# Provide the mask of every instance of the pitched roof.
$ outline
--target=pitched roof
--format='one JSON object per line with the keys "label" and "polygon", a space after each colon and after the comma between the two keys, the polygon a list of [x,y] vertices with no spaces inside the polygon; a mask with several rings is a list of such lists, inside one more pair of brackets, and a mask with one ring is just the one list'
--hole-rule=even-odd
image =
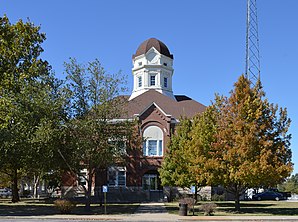
{"label": "pitched roof", "polygon": [[[175,96],[177,101],[174,100],[169,97],[162,94],[154,90],[150,90],[142,94],[129,101],[125,106],[126,114],[129,117],[133,117],[134,115],[143,113],[145,109],[149,108],[151,104],[155,103],[161,109],[168,115],[171,115],[173,118],[178,119],[182,116],[185,116],[191,118],[197,113],[204,111],[206,107],[200,103],[188,97],[183,95]],[[129,98],[127,95],[127,99]]]}

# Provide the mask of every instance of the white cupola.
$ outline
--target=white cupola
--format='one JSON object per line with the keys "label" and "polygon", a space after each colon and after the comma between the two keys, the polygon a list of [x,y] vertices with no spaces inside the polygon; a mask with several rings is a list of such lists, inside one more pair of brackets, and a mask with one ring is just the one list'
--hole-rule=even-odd
{"label": "white cupola", "polygon": [[132,57],[133,63],[132,73],[134,78],[134,82],[133,89],[132,93],[129,99],[130,100],[138,96],[147,91],[152,89],[173,99],[176,100],[173,94],[172,87],[173,65],[173,55],[169,51],[166,45],[157,39],[151,38],[142,43],[138,48],[136,52]]}

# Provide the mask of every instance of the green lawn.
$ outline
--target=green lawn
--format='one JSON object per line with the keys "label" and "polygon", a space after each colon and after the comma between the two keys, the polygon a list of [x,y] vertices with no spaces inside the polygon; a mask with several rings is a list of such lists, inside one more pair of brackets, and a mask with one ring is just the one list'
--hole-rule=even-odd
{"label": "green lawn", "polygon": [[[10,201],[1,199],[0,202],[0,216],[33,216],[52,215],[61,213],[54,207],[52,202],[42,200],[36,201],[28,199],[22,201],[18,203],[11,203]],[[107,204],[107,214],[133,214],[139,205],[138,203],[128,203],[126,204]],[[99,204],[91,204],[91,211],[85,211],[84,204],[78,204],[71,214],[80,215],[97,215],[104,214],[104,206],[100,206]]]}
{"label": "green lawn", "polygon": [[[241,201],[241,212],[237,214],[246,215],[253,215],[257,216],[264,215],[298,215],[298,202],[278,201]],[[220,202],[214,202],[219,207],[217,207],[214,215],[222,216],[229,215],[236,215],[234,208],[234,202],[230,201],[222,201]],[[166,203],[166,207],[169,213],[178,214],[179,209],[177,201],[173,203]],[[195,215],[203,215],[203,212],[199,210],[200,205],[209,202],[199,202],[195,207]],[[188,214],[192,216],[192,212]]]}

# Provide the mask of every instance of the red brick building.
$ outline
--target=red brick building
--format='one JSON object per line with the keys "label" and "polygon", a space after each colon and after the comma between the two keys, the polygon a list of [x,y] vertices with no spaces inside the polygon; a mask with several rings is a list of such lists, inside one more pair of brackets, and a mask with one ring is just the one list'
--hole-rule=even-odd
{"label": "red brick building", "polygon": [[120,119],[136,119],[139,123],[140,128],[138,133],[142,139],[143,144],[132,151],[127,153],[127,163],[121,166],[116,165],[109,167],[106,172],[106,180],[101,178],[99,184],[105,184],[109,186],[109,199],[126,200],[135,197],[134,200],[149,199],[157,199],[163,196],[158,172],[167,149],[167,145],[181,116],[192,117],[197,113],[204,111],[205,106],[198,102],[184,95],[174,95],[172,87],[173,65],[173,56],[165,44],[154,38],[150,38],[142,43],[138,48],[132,57],[133,65],[132,71],[134,82],[132,94],[124,97],[128,100],[125,115]]}
{"label": "red brick building", "polygon": [[133,67],[132,71],[134,80],[133,91],[129,98],[127,97],[128,101],[126,109],[126,114],[123,118],[137,119],[140,126],[140,135],[144,141],[142,147],[137,148],[133,153],[128,153],[129,157],[129,162],[125,166],[118,168],[114,167],[108,170],[107,181],[108,186],[119,186],[135,188],[143,190],[157,191],[162,190],[159,179],[158,168],[160,168],[168,143],[181,116],[192,117],[197,113],[204,111],[205,106],[198,102],[184,95],[174,95],[172,88],[173,64],[173,56],[165,44],[154,38],[150,38],[141,44],[132,58],[133,62]]}

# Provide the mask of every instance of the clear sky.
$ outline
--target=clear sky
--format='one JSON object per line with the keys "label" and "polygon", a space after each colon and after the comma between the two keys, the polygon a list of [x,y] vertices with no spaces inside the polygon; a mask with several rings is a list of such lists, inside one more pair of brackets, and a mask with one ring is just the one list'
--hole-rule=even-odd
{"label": "clear sky", "polygon": [[[0,16],[7,15],[13,24],[20,19],[28,19],[36,25],[41,25],[41,30],[46,33],[47,39],[43,45],[45,51],[42,55],[52,66],[58,78],[64,78],[63,64],[70,57],[75,57],[83,63],[98,58],[109,72],[116,72],[121,70],[128,75],[128,87],[132,89],[131,59],[137,48],[143,41],[151,37],[157,38],[166,44],[174,56],[174,67],[173,86],[174,94],[184,94],[208,106],[216,93],[228,95],[240,75],[245,71],[246,0],[186,0],[182,1],[162,0],[152,0],[148,1],[132,0],[51,0],[44,1],[35,0],[0,0]],[[292,138],[293,161],[295,165],[294,173],[298,173],[298,114],[297,95],[298,81],[298,0],[258,0],[259,31],[261,62],[261,78],[267,98],[271,102],[288,109],[288,115],[292,120],[290,131]]]}

